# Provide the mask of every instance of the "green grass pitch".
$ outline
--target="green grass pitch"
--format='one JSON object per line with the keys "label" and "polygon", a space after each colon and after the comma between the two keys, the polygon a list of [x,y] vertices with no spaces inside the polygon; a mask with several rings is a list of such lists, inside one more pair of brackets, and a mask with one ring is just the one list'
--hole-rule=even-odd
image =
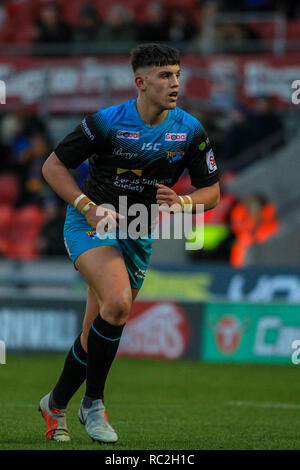
{"label": "green grass pitch", "polygon": [[170,361],[118,358],[113,365],[106,388],[106,407],[109,418],[119,435],[119,442],[114,446],[100,445],[91,441],[77,417],[78,408],[84,389],[79,390],[70,403],[67,419],[72,441],[68,443],[57,443],[45,440],[45,424],[37,410],[40,398],[49,391],[55,382],[64,362],[64,355],[20,355],[8,354],[7,364],[0,366],[0,402],[1,408],[0,449],[18,450],[23,449],[51,449],[136,450],[261,449],[300,449],[300,387],[299,366],[211,364],[194,361]]}

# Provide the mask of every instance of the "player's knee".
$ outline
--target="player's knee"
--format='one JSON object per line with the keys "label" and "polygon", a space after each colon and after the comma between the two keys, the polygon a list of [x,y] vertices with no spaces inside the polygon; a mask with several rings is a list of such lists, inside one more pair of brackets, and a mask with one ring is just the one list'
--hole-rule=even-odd
{"label": "player's knee", "polygon": [[111,300],[103,305],[103,307],[101,310],[101,315],[104,320],[113,325],[121,325],[125,323],[131,310],[132,300],[129,296],[122,295],[117,298]]}

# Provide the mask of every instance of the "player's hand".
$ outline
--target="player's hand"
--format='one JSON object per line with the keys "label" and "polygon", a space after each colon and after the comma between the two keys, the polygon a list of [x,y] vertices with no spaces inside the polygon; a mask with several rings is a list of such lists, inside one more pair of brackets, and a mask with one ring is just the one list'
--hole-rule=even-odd
{"label": "player's hand", "polygon": [[115,228],[119,226],[117,220],[123,218],[123,216],[116,212],[111,209],[106,208],[102,206],[95,205],[91,207],[85,215],[86,219],[90,226],[100,234],[103,235],[104,233],[113,231]]}
{"label": "player's hand", "polygon": [[157,192],[156,197],[157,203],[159,206],[164,205],[168,205],[169,207],[173,206],[175,210],[173,211],[180,211],[181,209],[181,202],[178,195],[177,195],[175,191],[168,187],[162,184],[156,184]]}

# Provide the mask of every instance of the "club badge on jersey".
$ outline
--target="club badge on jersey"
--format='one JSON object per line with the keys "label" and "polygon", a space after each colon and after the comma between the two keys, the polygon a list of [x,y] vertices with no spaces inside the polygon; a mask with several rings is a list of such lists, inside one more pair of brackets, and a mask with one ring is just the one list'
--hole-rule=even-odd
{"label": "club badge on jersey", "polygon": [[212,149],[210,149],[206,154],[206,161],[209,173],[213,173],[216,169],[217,171],[217,167],[214,155]]}

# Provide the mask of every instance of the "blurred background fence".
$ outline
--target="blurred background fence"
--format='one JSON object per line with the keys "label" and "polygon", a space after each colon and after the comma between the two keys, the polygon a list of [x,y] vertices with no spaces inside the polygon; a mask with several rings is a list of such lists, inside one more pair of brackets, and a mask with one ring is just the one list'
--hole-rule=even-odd
{"label": "blurred background fence", "polygon": [[[201,121],[209,134],[221,174],[222,199],[218,208],[205,214],[204,249],[187,252],[183,240],[156,240],[148,275],[132,315],[132,322],[141,314],[147,325],[148,317],[139,312],[146,308],[144,302],[157,302],[163,306],[152,313],[154,326],[157,311],[174,326],[174,335],[188,336],[188,327],[182,327],[175,310],[184,308],[182,302],[193,302],[192,313],[187,314],[192,324],[206,337],[206,316],[218,319],[232,339],[242,329],[241,314],[259,322],[250,307],[237,307],[242,302],[264,302],[268,319],[273,311],[280,324],[286,318],[296,325],[291,336],[284,336],[289,352],[292,337],[298,336],[296,313],[300,299],[300,237],[299,94],[296,81],[300,79],[300,6],[297,1],[263,0],[218,1],[190,0],[185,1],[167,0],[152,2],[137,0],[77,0],[72,2],[37,0],[0,1],[0,78],[6,86],[6,102],[0,105],[0,311],[0,337],[15,349],[13,326],[18,317],[25,330],[30,299],[35,309],[39,303],[43,307],[54,298],[53,315],[68,302],[77,302],[74,315],[82,315],[86,287],[68,259],[62,239],[65,206],[46,184],[41,175],[42,165],[56,143],[88,113],[136,97],[136,92],[129,64],[129,51],[140,42],[165,42],[182,50],[182,89],[179,105]],[[174,188],[180,195],[192,191],[189,175],[184,174]],[[87,161],[73,173],[79,183],[86,177],[88,166]],[[64,321],[66,312],[61,315],[61,331],[77,330],[77,323]],[[278,315],[271,302],[281,302],[282,311],[294,310],[291,317]],[[218,307],[208,307],[224,300],[233,307],[223,307],[225,320],[220,317]],[[187,348],[191,357],[200,357],[194,338]],[[131,341],[135,342],[143,328],[136,326]],[[172,302],[169,311],[163,302]],[[200,223],[195,216],[194,229]],[[272,329],[279,335],[278,324]],[[18,310],[19,317],[13,315],[14,308]],[[236,340],[236,352],[241,340]],[[27,315],[22,307],[26,303]]]}

